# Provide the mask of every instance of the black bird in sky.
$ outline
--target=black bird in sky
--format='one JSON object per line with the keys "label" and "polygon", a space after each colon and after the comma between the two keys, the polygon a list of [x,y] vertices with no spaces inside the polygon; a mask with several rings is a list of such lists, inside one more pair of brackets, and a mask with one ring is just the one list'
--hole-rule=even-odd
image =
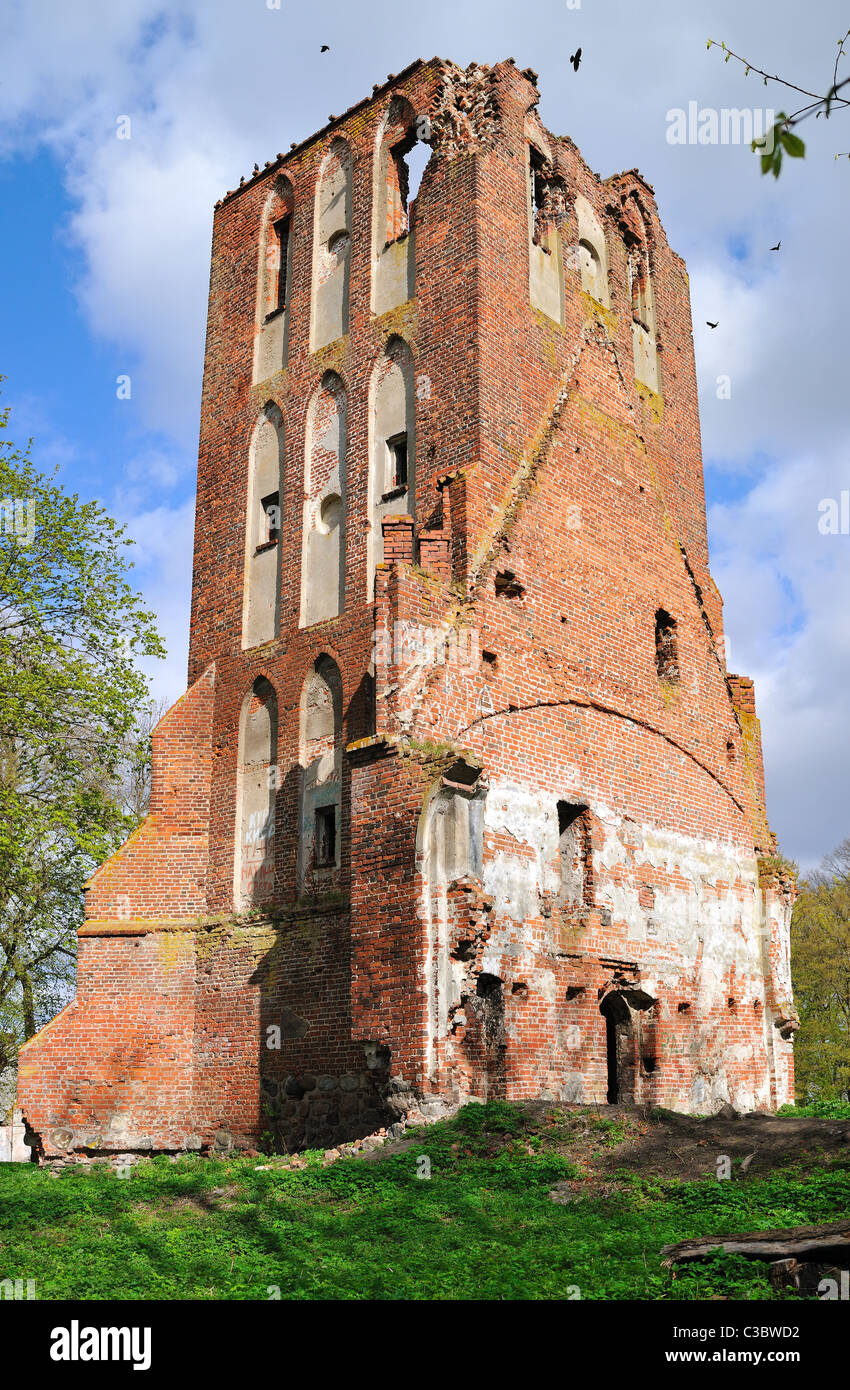
{"label": "black bird in sky", "polygon": [[776,245],[769,248],[772,251],[779,251],[781,244],[781,239]]}
{"label": "black bird in sky", "polygon": [[572,56],[568,59],[577,73],[581,61],[582,49],[580,46]]}
{"label": "black bird in sky", "polygon": [[320,53],[324,53],[328,51],[329,51],[329,45],[323,44],[320,49]]}
{"label": "black bird in sky", "polygon": [[714,322],[706,321],[707,326],[713,329],[717,327],[719,323],[719,321]]}

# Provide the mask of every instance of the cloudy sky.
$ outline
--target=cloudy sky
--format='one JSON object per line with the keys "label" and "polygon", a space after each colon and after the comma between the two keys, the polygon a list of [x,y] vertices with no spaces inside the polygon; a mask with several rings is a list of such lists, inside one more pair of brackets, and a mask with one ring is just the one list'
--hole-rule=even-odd
{"label": "cloudy sky", "polygon": [[[98,497],[136,538],[136,580],[157,612],[170,659],[151,673],[154,693],[176,699],[185,685],[194,485],[212,205],[243,174],[314,131],[418,56],[490,63],[511,56],[540,73],[541,116],[551,131],[570,135],[602,176],[636,165],[654,187],[670,242],[687,260],[691,278],[714,575],[724,596],[731,669],[755,677],[766,746],[769,811],[783,851],[808,867],[850,833],[850,744],[845,708],[850,659],[850,535],[821,535],[819,503],[849,489],[850,159],[850,112],[803,125],[806,160],[786,161],[780,180],[760,177],[756,159],[743,145],[672,145],[669,112],[689,106],[794,109],[787,94],[705,47],[709,37],[808,90],[827,90],[839,39],[850,26],[850,3],[824,0],[804,10],[787,0],[645,0],[531,0],[525,4],[472,0],[403,5],[375,0],[297,6],[285,0],[79,0],[2,0],[4,59],[0,84],[0,367],[16,440],[32,434],[36,460],[85,497]],[[117,399],[116,378],[130,375],[132,398]],[[567,60],[579,44],[584,58],[576,75]],[[718,397],[718,377],[730,378],[729,399]]]}

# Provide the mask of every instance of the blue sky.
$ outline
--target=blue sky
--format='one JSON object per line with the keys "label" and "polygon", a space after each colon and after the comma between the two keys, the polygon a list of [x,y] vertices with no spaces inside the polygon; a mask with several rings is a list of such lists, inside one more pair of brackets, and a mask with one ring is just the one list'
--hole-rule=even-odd
{"label": "blue sky", "polygon": [[[63,163],[43,147],[0,163],[0,200],[6,209],[16,209],[16,216],[4,219],[1,323],[7,393],[15,405],[16,430],[33,432],[39,463],[60,463],[63,483],[85,494],[114,498],[109,481],[117,488],[142,436],[137,415],[118,399],[115,384],[116,348],[91,331],[74,292],[87,273],[84,251],[67,236],[74,205],[63,184]],[[132,374],[135,370],[134,353],[127,351],[120,365]]]}
{"label": "blue sky", "polygon": [[[754,157],[741,146],[673,146],[667,137],[671,109],[699,106],[783,108],[785,97],[705,46],[708,36],[818,92],[827,86],[837,45],[850,20],[840,0],[824,0],[802,18],[789,0],[682,4],[663,0],[636,8],[630,0],[542,0],[531,6],[480,2],[420,6],[329,0],[320,11],[262,0],[110,1],[6,0],[0,109],[0,365],[16,441],[33,434],[35,459],[84,497],[98,497],[137,539],[136,579],[160,620],[170,659],[151,672],[154,692],[173,700],[185,686],[193,499],[212,205],[241,175],[314,130],[419,55],[491,62],[510,56],[539,71],[542,119],[556,133],[569,134],[602,176],[637,165],[653,185],[670,242],[688,261],[694,315],[713,571],[724,598],[731,669],[754,676],[767,753],[769,810],[784,850],[809,866],[850,833],[845,695],[850,679],[850,537],[820,535],[817,502],[848,487],[847,342],[850,284],[846,271],[850,162],[833,156],[850,148],[850,114],[803,126],[807,160],[788,162],[779,181],[759,177]],[[117,399],[116,378],[130,376],[132,398]],[[577,75],[566,60],[579,43],[584,57]],[[131,139],[116,138],[120,117],[130,116]],[[731,380],[731,398],[718,397],[718,377]]]}

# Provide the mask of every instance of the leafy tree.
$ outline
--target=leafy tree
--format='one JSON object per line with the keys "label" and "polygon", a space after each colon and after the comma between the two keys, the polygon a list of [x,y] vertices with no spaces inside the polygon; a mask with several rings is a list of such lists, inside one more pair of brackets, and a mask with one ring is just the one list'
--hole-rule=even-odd
{"label": "leafy tree", "polygon": [[[711,39],[707,40],[707,48],[718,47],[723,51],[726,64],[732,59],[745,67],[745,76],[754,73],[762,78],[765,86],[770,82],[812,99],[791,113],[779,112],[771,132],[765,136],[752,141],[752,150],[760,154],[762,174],[772,173],[778,179],[784,155],[795,158],[805,157],[805,143],[791,128],[812,116],[828,119],[834,110],[850,107],[850,98],[840,94],[847,89],[850,77],[839,81],[838,73],[840,62],[846,55],[844,44],[850,36],[849,30],[838,42],[831,83],[825,94],[818,94],[778,76],[766,73],[749,60],[735,53],[723,42],[718,43]],[[850,157],[850,152],[840,152],[835,158]]]}
{"label": "leafy tree", "polygon": [[75,968],[75,931],[82,918],[81,887],[96,866],[119,846],[144,814],[151,716],[145,679],[136,663],[140,657],[165,654],[152,617],[127,582],[129,538],[96,502],[82,502],[37,470],[30,456],[31,443],[21,451],[7,437],[9,408],[0,409],[0,1068],[13,1057],[21,1040],[29,1037],[67,1000]]}
{"label": "leafy tree", "polygon": [[792,976],[801,1025],[794,1045],[798,1100],[802,1103],[812,1100],[850,1100],[850,837],[823,861],[821,868],[801,883],[801,893],[793,909],[791,934]]}

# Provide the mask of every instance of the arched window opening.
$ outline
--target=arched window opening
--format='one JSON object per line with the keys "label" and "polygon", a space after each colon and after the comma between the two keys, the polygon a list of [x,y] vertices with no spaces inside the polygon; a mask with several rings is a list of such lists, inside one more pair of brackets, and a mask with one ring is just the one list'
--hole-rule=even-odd
{"label": "arched window opening", "polygon": [[389,244],[407,234],[409,230],[408,201],[409,195],[409,174],[406,156],[415,142],[415,137],[409,135],[388,150],[387,167],[387,210],[386,243]]}
{"label": "arched window opening", "polygon": [[261,498],[261,509],[264,520],[261,534],[262,538],[258,546],[261,550],[264,546],[276,544],[280,537],[280,492],[276,490]]}
{"label": "arched window opening", "polygon": [[402,492],[406,490],[408,482],[408,433],[404,431],[393,436],[386,441],[388,470],[387,470],[385,494]]}
{"label": "arched window opening", "polygon": [[260,234],[260,264],[258,280],[256,337],[255,342],[254,383],[266,380],[285,365],[288,345],[288,303],[292,272],[292,225],[294,205],[293,189],[287,178],[281,175],[276,181],[264,208]]}
{"label": "arched window opening", "polygon": [[549,228],[548,215],[548,200],[547,185],[545,177],[546,161],[543,154],[532,144],[529,148],[529,159],[532,211],[532,241],[549,255],[550,248],[545,244]]}
{"label": "arched window opening", "polygon": [[368,563],[368,597],[373,597],[375,566],[383,560],[382,519],[387,515],[402,513],[413,516],[415,512],[415,389],[413,358],[408,345],[398,337],[390,340],[373,373],[370,394],[370,449]]}
{"label": "arched window opening", "polygon": [[330,657],[323,655],[318,658],[305,680],[301,702],[301,735],[302,807],[299,849],[299,889],[303,893],[326,889],[341,865],[342,684],[338,667]]}
{"label": "arched window opening", "polygon": [[635,192],[621,196],[621,226],[626,248],[629,296],[631,303],[634,367],[636,380],[647,386],[656,394],[660,393],[657,334],[651,260],[651,224]]}
{"label": "arched window opening", "polygon": [[250,452],[246,509],[246,534],[243,602],[243,648],[249,648],[276,639],[279,628],[280,585],[281,494],[284,439],[283,422],[280,410],[273,402],[265,406],[255,430]]}
{"label": "arched window opening", "polygon": [[242,706],[239,731],[236,800],[236,841],[234,871],[234,901],[237,911],[268,903],[274,894],[275,827],[278,723],[276,694],[269,681],[262,676],[255,681]]}
{"label": "arched window opening", "polygon": [[268,244],[268,270],[266,312],[266,318],[285,309],[287,300],[288,274],[288,258],[291,222],[290,216],[286,215],[272,223]]}
{"label": "arched window opening", "polygon": [[648,277],[645,252],[642,247],[634,246],[629,251],[629,267],[632,313],[633,321],[641,326],[646,332],[650,331],[648,296]]}
{"label": "arched window opening", "polygon": [[580,269],[582,274],[582,280],[591,283],[595,282],[599,273],[599,259],[596,251],[592,244],[586,240],[580,239],[578,244]]}
{"label": "arched window opening", "polygon": [[526,121],[526,192],[528,227],[529,295],[531,306],[563,326],[565,313],[564,302],[563,264],[560,225],[564,210],[564,194],[563,181],[556,171],[552,156],[539,123],[529,116]]}
{"label": "arched window opening", "polygon": [[375,155],[373,187],[373,265],[372,310],[377,314],[382,314],[410,299],[414,292],[414,264],[415,202],[423,173],[430,157],[430,147],[419,138],[420,124],[410,103],[406,98],[394,96],[378,131]]}

